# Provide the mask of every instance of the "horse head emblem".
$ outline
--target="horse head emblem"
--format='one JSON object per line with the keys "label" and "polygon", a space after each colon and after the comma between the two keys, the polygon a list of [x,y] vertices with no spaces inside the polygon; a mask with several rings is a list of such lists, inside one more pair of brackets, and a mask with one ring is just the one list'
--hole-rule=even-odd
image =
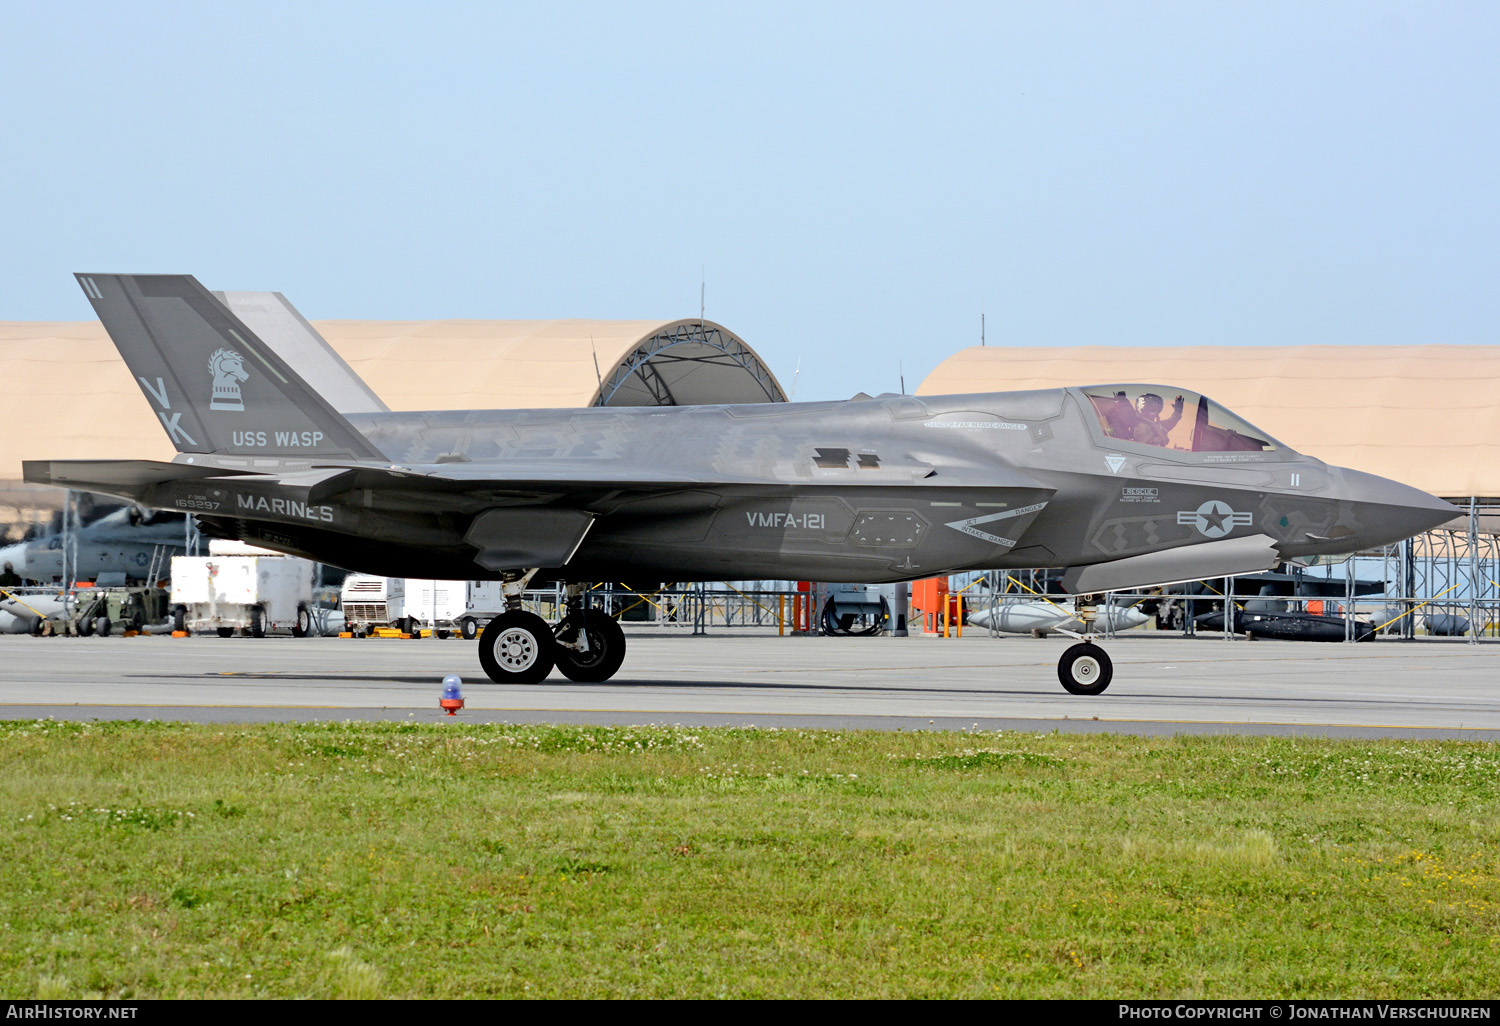
{"label": "horse head emblem", "polygon": [[249,376],[244,368],[242,356],[234,350],[220,348],[212,355],[209,366],[214,378],[210,410],[244,411],[240,385]]}

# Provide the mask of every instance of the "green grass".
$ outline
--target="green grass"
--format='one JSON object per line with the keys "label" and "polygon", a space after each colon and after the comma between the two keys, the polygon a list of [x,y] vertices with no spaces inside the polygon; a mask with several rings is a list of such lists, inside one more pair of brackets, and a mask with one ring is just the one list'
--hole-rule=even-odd
{"label": "green grass", "polygon": [[0,992],[9,997],[484,996],[1500,997],[1500,750],[1479,743],[1090,736],[384,724],[201,726],[162,723],[74,724],[0,723]]}

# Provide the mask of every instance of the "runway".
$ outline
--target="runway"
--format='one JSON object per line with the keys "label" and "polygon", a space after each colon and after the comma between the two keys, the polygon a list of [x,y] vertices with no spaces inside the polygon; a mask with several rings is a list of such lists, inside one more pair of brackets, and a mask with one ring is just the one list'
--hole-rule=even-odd
{"label": "runway", "polygon": [[0,719],[152,719],[229,722],[377,719],[435,722],[444,718],[437,705],[444,673],[459,673],[466,685],[462,721],[717,725],[841,728],[1100,731],[1148,735],[1188,733],[1295,734],[1340,737],[1462,738],[1500,742],[1500,645],[1441,641],[1316,644],[1145,634],[1126,635],[1104,643],[1115,664],[1115,680],[1104,696],[1070,697],[1057,683],[1055,663],[1068,641],[966,633],[965,638],[786,638],[721,631],[702,638],[648,628],[628,634],[627,662],[616,680],[600,685],[577,685],[556,674],[536,687],[493,686],[479,669],[474,643],[460,640],[139,638],[38,638],[0,635]]}

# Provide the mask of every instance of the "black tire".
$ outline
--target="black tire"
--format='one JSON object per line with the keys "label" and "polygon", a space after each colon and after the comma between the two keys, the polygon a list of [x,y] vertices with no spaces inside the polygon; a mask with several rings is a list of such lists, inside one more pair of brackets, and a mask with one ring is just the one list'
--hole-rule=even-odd
{"label": "black tire", "polygon": [[479,635],[479,627],[477,621],[471,617],[464,617],[459,624],[461,637],[467,640],[473,640]]}
{"label": "black tire", "polygon": [[172,626],[174,632],[184,632],[186,629],[185,619],[186,613],[186,607],[181,605],[173,607],[172,616]]}
{"label": "black tire", "polygon": [[309,636],[312,632],[312,620],[310,612],[305,605],[299,605],[292,631],[293,637],[300,638]]}
{"label": "black tire", "polygon": [[247,636],[255,638],[264,638],[266,633],[263,610],[258,607],[253,607],[250,612],[250,623],[246,631]]}
{"label": "black tire", "polygon": [[1058,664],[1058,675],[1063,688],[1071,694],[1086,696],[1099,695],[1106,690],[1112,680],[1112,664],[1109,657],[1102,648],[1090,643],[1081,643],[1072,646],[1065,651]]}
{"label": "black tire", "polygon": [[94,622],[92,618],[88,617],[84,617],[77,620],[76,628],[78,636],[83,637],[87,637],[92,635],[94,631]]}
{"label": "black tire", "polygon": [[217,633],[220,638],[232,638],[235,632],[234,628],[228,627],[217,627]]}
{"label": "black tire", "polygon": [[100,616],[95,619],[93,625],[94,632],[97,636],[106,637],[111,633],[112,626],[111,622],[107,616]]}
{"label": "black tire", "polygon": [[498,614],[485,628],[479,640],[479,656],[482,668],[493,682],[504,684],[535,684],[545,679],[554,666],[557,649],[554,643],[552,630],[542,618],[532,613],[517,610]]}
{"label": "black tire", "polygon": [[447,640],[450,636],[450,631],[446,630],[437,630],[436,635],[439,640]]}
{"label": "black tire", "polygon": [[578,614],[571,614],[559,624],[556,633],[556,664],[558,669],[572,681],[582,683],[597,683],[609,680],[619,669],[623,662],[626,644],[623,631],[615,620],[601,610],[589,609],[582,612],[582,621],[589,648],[588,653],[581,653],[565,645],[576,644],[580,618]]}

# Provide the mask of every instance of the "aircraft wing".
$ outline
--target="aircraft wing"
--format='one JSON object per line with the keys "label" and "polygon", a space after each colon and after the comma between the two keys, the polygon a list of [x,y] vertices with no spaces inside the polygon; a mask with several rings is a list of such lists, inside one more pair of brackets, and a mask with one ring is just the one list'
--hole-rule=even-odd
{"label": "aircraft wing", "polygon": [[736,493],[761,490],[776,495],[795,490],[846,489],[856,486],[1002,490],[1012,489],[1051,494],[1054,490],[1018,470],[987,469],[983,482],[926,465],[896,471],[875,479],[868,474],[856,479],[820,479],[780,478],[712,471],[685,473],[679,470],[646,466],[634,461],[586,459],[540,459],[376,467],[369,464],[315,464],[311,469],[279,475],[276,482],[286,487],[306,489],[303,501],[321,501],[345,491],[368,488],[404,491],[484,493],[534,499],[549,497],[563,506],[580,497],[617,493],[635,495],[699,489]]}
{"label": "aircraft wing", "polygon": [[375,466],[369,463],[321,463],[282,470],[273,468],[255,469],[145,460],[39,460],[23,462],[23,476],[27,482],[131,496],[155,484],[216,478],[240,478],[308,490],[307,498],[318,499],[359,488],[471,492],[477,489],[536,496],[610,492],[652,493],[692,488],[844,489],[852,486],[1011,489],[1052,492],[1047,486],[1017,470],[988,470],[982,482],[925,465],[875,479],[870,474],[854,479],[776,478],[716,471],[693,473],[650,467],[632,461],[585,459],[545,459],[443,464]]}
{"label": "aircraft wing", "polygon": [[367,489],[416,508],[474,514],[464,539],[480,551],[476,561],[487,567],[567,565],[598,517],[627,501],[679,492],[701,493],[704,505],[715,505],[718,496],[760,496],[775,499],[823,492],[846,493],[852,488],[929,490],[945,499],[993,500],[998,493],[1010,494],[1017,505],[1012,512],[988,516],[986,520],[1007,517],[1007,534],[1017,538],[1055,491],[1016,469],[989,468],[979,481],[959,469],[912,466],[875,476],[862,471],[860,478],[772,478],[710,470],[692,473],[644,466],[637,460],[548,459],[381,466],[362,461],[248,469],[147,461],[27,461],[23,469],[27,481],[122,495],[153,506],[163,501],[175,484],[203,482],[251,490],[270,484],[277,495],[308,505]]}

